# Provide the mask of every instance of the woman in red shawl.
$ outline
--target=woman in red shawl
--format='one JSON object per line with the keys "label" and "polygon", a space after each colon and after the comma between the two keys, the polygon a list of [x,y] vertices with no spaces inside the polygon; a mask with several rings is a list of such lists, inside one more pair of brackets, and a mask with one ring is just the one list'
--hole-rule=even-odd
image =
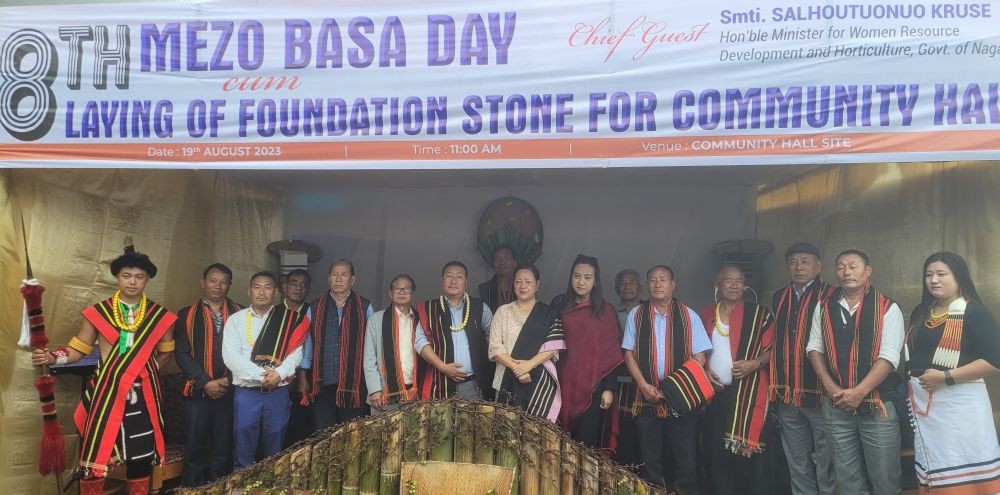
{"label": "woman in red shawl", "polygon": [[560,424],[574,439],[594,448],[615,449],[617,436],[617,408],[613,408],[618,375],[623,373],[623,354],[621,349],[617,315],[612,305],[604,301],[601,288],[599,264],[596,258],[579,254],[573,264],[566,292],[554,300],[552,305],[562,313],[566,346],[564,357],[557,363],[562,389],[562,406],[559,418]]}

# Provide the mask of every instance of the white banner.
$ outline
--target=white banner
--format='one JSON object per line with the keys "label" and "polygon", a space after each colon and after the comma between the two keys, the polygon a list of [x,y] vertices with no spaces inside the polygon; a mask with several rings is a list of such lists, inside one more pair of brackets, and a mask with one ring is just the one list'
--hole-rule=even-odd
{"label": "white banner", "polygon": [[287,2],[262,4],[224,0],[187,3],[60,5],[0,8],[0,161],[7,166],[280,167],[368,168],[549,167],[692,164],[861,162],[1000,158],[1000,6],[997,0],[969,3],[845,3],[813,0],[759,4],[714,0],[678,5],[660,1],[549,0],[532,2]]}

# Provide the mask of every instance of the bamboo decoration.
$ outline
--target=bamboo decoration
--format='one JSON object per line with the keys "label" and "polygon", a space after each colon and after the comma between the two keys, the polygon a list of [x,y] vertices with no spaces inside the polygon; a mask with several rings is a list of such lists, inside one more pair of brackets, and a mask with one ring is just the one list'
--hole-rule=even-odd
{"label": "bamboo decoration", "polygon": [[580,464],[580,455],[579,448],[571,441],[567,440],[562,443],[562,452],[560,494],[565,495],[576,495],[582,491],[582,485],[583,479],[581,475]]}
{"label": "bamboo decoration", "polygon": [[402,429],[402,454],[404,462],[418,462],[424,460],[424,450],[422,446],[425,430],[422,426],[422,418],[425,408],[425,404],[421,404],[416,407],[408,414],[403,416],[401,427]]}
{"label": "bamboo decoration", "polygon": [[541,493],[544,495],[560,495],[560,483],[562,474],[561,463],[561,438],[560,433],[555,429],[547,428],[541,431],[543,452],[542,453],[541,480]]}
{"label": "bamboo decoration", "polygon": [[521,475],[520,490],[521,495],[538,495],[541,493],[540,486],[541,485],[540,474],[542,451],[542,439],[540,427],[537,423],[531,422],[527,422],[522,425],[522,432],[524,455],[521,464]]}
{"label": "bamboo decoration", "polygon": [[339,429],[334,432],[330,438],[330,449],[327,458],[328,462],[327,467],[327,495],[342,495],[343,490],[344,472],[344,465],[347,454],[345,447],[350,435],[350,431],[346,429]]}
{"label": "bamboo decoration", "polygon": [[428,423],[428,432],[430,436],[430,450],[428,459],[432,461],[439,461],[452,462],[454,459],[454,410],[449,403],[439,403],[432,406],[431,417]]}
{"label": "bamboo decoration", "polygon": [[401,436],[404,422],[403,416],[395,415],[388,420],[386,436],[387,443],[385,447],[385,456],[381,464],[380,495],[398,495],[400,491],[402,448]]}
{"label": "bamboo decoration", "polygon": [[383,443],[384,421],[372,420],[364,423],[366,435],[362,440],[360,464],[359,495],[378,495],[381,470],[381,460],[378,452]]}
{"label": "bamboo decoration", "polygon": [[478,412],[474,415],[475,420],[472,425],[473,429],[474,443],[474,462],[478,464],[494,464],[496,461],[493,437],[494,430],[493,425],[495,415],[493,406],[484,404],[478,406]]}
{"label": "bamboo decoration", "polygon": [[581,453],[582,460],[581,465],[581,495],[598,495],[600,487],[600,472],[598,459],[593,453]]}
{"label": "bamboo decoration", "polygon": [[348,461],[344,470],[342,492],[343,495],[359,495],[360,469],[360,463],[361,453],[359,448],[361,439],[360,422],[351,423],[351,428],[348,435],[348,441],[345,447],[345,451],[348,456]]}
{"label": "bamboo decoration", "polygon": [[474,441],[472,420],[474,416],[470,406],[466,404],[456,404],[455,409],[454,456],[454,462],[470,463],[474,463]]}
{"label": "bamboo decoration", "polygon": [[263,486],[271,486],[275,484],[274,461],[272,458],[264,461],[258,465],[258,468],[254,471],[255,479]]}
{"label": "bamboo decoration", "polygon": [[319,490],[326,490],[327,486],[328,466],[324,459],[330,455],[330,445],[331,441],[328,437],[312,445],[311,452],[310,480],[309,487]]}
{"label": "bamboo decoration", "polygon": [[523,476],[523,471],[520,467],[519,446],[520,418],[516,412],[509,410],[504,410],[503,412],[495,414],[494,417],[498,420],[495,424],[498,430],[496,432],[502,446],[498,449],[496,457],[496,464],[507,467],[514,467],[516,471],[511,495],[517,495],[520,493],[519,486],[519,478]]}
{"label": "bamboo decoration", "polygon": [[273,457],[203,487],[178,490],[181,495],[243,494],[284,495],[408,495],[402,470],[404,461],[420,463],[429,459],[464,466],[479,464],[506,466],[515,469],[511,493],[515,495],[672,495],[669,491],[644,483],[635,475],[598,452],[572,441],[553,423],[505,405],[450,399],[403,404],[396,410],[329,429]]}
{"label": "bamboo decoration", "polygon": [[312,449],[310,445],[306,445],[293,452],[290,458],[291,478],[291,488],[300,490],[308,488],[310,480],[310,476]]}
{"label": "bamboo decoration", "polygon": [[273,483],[275,487],[282,488],[289,488],[289,481],[291,477],[290,460],[290,456],[286,454],[278,456],[274,461],[274,479]]}
{"label": "bamboo decoration", "polygon": [[618,495],[618,478],[615,472],[611,469],[600,469],[600,495]]}

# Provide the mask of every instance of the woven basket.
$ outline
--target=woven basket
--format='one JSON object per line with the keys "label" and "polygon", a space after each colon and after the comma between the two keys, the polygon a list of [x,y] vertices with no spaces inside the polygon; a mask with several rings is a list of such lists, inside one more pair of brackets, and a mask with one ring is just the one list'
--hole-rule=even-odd
{"label": "woven basket", "polygon": [[455,495],[486,495],[491,489],[497,495],[510,495],[514,478],[514,468],[480,464],[426,461],[428,462],[403,462],[399,493],[405,495],[409,493],[409,481],[414,481],[416,494]]}

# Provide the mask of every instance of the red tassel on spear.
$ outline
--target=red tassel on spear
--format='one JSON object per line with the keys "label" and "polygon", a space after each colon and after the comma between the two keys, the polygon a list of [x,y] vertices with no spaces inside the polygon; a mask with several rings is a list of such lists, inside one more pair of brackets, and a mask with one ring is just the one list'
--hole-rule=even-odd
{"label": "red tassel on spear", "polygon": [[[50,374],[47,366],[39,366],[39,375],[34,384],[38,391],[43,417],[43,434],[40,447],[39,472],[44,476],[54,473],[60,493],[62,488],[62,472],[65,467],[65,442],[57,416],[54,392],[54,379]],[[26,267],[27,279],[23,281],[20,288],[25,304],[26,324],[28,328],[30,347],[34,349],[45,349],[49,342],[46,332],[42,307],[42,295],[45,289],[33,276],[28,254],[23,212],[21,216],[22,235],[25,246]]]}

